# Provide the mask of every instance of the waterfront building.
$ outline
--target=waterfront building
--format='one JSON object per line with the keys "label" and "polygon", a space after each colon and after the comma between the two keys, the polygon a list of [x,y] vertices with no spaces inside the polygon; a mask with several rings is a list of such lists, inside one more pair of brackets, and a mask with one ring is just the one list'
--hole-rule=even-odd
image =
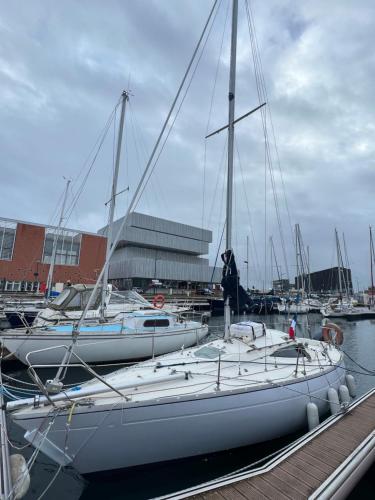
{"label": "waterfront building", "polygon": [[[139,213],[132,212],[126,221],[110,263],[109,272],[109,279],[120,289],[138,287],[144,290],[152,287],[154,283],[161,283],[164,287],[175,288],[194,289],[220,283],[221,279],[221,268],[210,266],[207,258],[202,257],[209,253],[209,245],[212,241],[212,232],[206,229],[179,223]],[[116,236],[123,219],[119,219],[114,223],[112,235]],[[99,230],[99,234],[107,235],[107,226]]]}
{"label": "waterfront building", "polygon": [[64,283],[69,280],[73,283],[94,283],[105,261],[106,238],[100,235],[71,229],[63,229],[57,234],[57,227],[10,219],[0,218],[0,291],[39,291],[40,285],[46,282],[51,258],[54,239],[57,237],[56,261],[53,280],[54,283]]}
{"label": "waterfront building", "polygon": [[[310,288],[312,292],[322,293],[327,292],[338,293],[340,289],[339,269],[338,267],[334,267],[323,270],[310,273],[310,275],[306,274],[302,277],[301,276],[295,277],[295,288],[301,288],[301,283],[305,282],[305,289],[307,290],[308,286],[308,282],[310,279]],[[347,289],[349,294],[353,294],[353,287],[352,282],[351,269],[347,268],[340,268],[341,274],[341,279],[343,294]]]}

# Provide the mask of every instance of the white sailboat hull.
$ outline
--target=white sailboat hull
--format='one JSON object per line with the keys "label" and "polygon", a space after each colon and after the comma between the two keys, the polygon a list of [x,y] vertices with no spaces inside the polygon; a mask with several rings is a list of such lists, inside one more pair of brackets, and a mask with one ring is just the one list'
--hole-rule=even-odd
{"label": "white sailboat hull", "polygon": [[[112,332],[94,335],[86,332],[81,332],[77,340],[74,350],[86,363],[107,362],[122,360],[133,360],[142,359],[175,351],[184,348],[190,347],[200,342],[208,333],[208,326],[200,326],[195,328],[145,333],[121,333]],[[71,333],[56,334],[50,331],[39,333],[25,334],[16,330],[10,333],[4,333],[0,339],[1,344],[18,359],[27,365],[26,355],[31,352],[28,360],[34,364],[60,364],[66,350],[63,346],[69,347],[72,341]],[[78,362],[73,356],[71,362]]]}
{"label": "white sailboat hull", "polygon": [[284,314],[306,314],[310,311],[310,307],[308,305],[302,304],[289,304],[291,305],[278,304],[278,309],[279,313]]}
{"label": "white sailboat hull", "polygon": [[[342,367],[337,366],[314,377],[276,387],[271,385],[253,390],[218,392],[212,397],[193,395],[170,400],[154,400],[145,404],[120,403],[98,407],[78,408],[72,414],[70,426],[67,426],[68,410],[58,412],[53,424],[41,446],[42,451],[58,462],[71,465],[82,474],[129,467],[195,456],[258,443],[284,436],[306,426],[306,405],[311,400],[317,404],[320,414],[328,412],[327,391],[329,387],[337,388],[344,382],[345,372]],[[22,413],[13,415],[15,422],[29,432],[28,440],[35,439],[36,430],[43,431],[49,421],[41,414],[35,418]]]}
{"label": "white sailboat hull", "polygon": [[371,319],[375,318],[375,311],[364,307],[354,307],[345,311],[336,311],[329,309],[322,309],[322,313],[324,317],[333,318],[340,318],[348,320],[365,319]]}

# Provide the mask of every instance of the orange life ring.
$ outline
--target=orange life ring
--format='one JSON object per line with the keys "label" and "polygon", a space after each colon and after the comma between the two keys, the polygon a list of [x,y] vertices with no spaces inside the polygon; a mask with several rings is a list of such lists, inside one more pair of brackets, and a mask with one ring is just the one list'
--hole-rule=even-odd
{"label": "orange life ring", "polygon": [[152,302],[153,302],[154,307],[161,309],[163,308],[165,302],[165,298],[164,295],[160,294],[156,295],[155,295]]}
{"label": "orange life ring", "polygon": [[[337,345],[341,345],[343,342],[343,332],[342,330],[337,324],[333,323],[326,323],[322,328],[322,335],[323,341],[328,342],[334,343]],[[333,333],[330,332],[333,331]]]}

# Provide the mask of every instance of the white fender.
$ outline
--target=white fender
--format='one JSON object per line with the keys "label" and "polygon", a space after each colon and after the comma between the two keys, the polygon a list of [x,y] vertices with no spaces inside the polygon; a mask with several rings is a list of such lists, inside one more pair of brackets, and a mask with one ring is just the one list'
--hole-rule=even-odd
{"label": "white fender", "polygon": [[330,386],[327,393],[330,409],[331,414],[334,415],[339,412],[341,408],[338,395],[337,390],[331,387]]}
{"label": "white fender", "polygon": [[355,379],[353,375],[347,374],[345,378],[346,380],[346,384],[348,388],[350,396],[353,398],[356,396],[356,384]]}
{"label": "white fender", "polygon": [[11,475],[14,492],[14,499],[18,500],[24,497],[28,490],[30,485],[30,477],[26,461],[24,457],[20,454],[14,454],[10,456],[10,463]]}
{"label": "white fender", "polygon": [[350,402],[350,395],[348,387],[345,385],[343,384],[339,386],[339,395],[341,403],[345,403],[349,404]]}
{"label": "white fender", "polygon": [[309,402],[307,405],[306,410],[307,408],[307,413],[308,427],[310,431],[319,425],[319,413],[317,405],[315,403]]}

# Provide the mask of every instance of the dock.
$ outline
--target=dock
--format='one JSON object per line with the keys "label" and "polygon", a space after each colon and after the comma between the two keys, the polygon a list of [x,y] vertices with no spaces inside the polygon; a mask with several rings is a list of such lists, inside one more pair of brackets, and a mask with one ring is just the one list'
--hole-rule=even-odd
{"label": "dock", "polygon": [[345,498],[358,482],[375,460],[375,388],[350,404],[345,412],[333,416],[295,442],[266,464],[250,471],[230,474],[222,478],[170,495],[163,496],[162,499],[175,499],[192,498],[196,500],[218,500],[275,499],[279,500],[294,499],[316,499],[323,500]]}

